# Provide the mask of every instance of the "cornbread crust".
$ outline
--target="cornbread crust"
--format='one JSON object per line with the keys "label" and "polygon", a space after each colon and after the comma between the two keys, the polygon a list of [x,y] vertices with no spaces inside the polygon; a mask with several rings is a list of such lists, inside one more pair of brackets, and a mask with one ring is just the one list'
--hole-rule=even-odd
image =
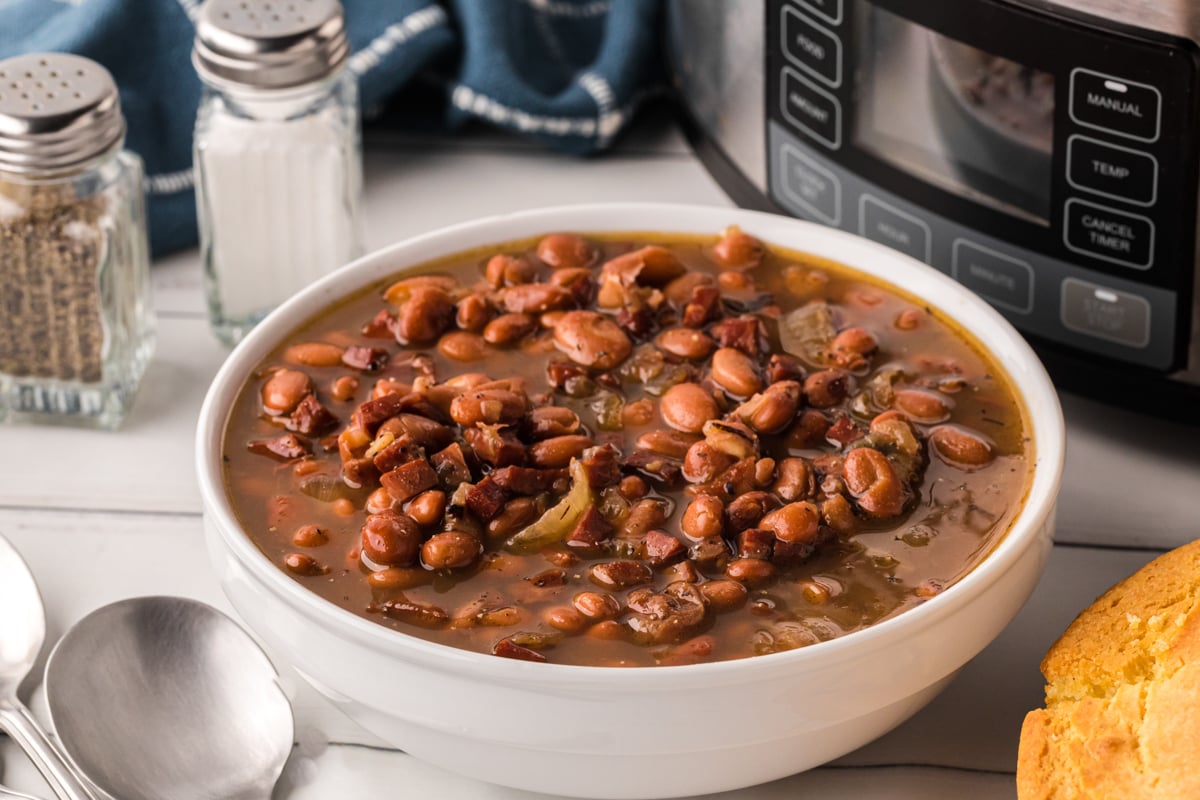
{"label": "cornbread crust", "polygon": [[1046,680],[1046,708],[1029,712],[1022,727],[1017,769],[1017,784],[1019,800],[1043,800],[1167,798],[1200,798],[1200,631],[1200,539],[1161,556],[1106,592],[1073,622],[1045,656],[1040,668]]}

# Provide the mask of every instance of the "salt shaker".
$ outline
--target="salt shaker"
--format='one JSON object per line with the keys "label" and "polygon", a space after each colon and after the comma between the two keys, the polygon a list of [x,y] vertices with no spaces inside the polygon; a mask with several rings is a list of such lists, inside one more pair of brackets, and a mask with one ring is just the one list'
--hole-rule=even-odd
{"label": "salt shaker", "polygon": [[0,62],[0,421],[59,421],[115,429],[126,415],[153,349],[154,327],[149,292],[148,250],[141,160],[123,148],[125,127],[116,86],[110,74],[94,61],[74,55],[52,53],[17,56]]}
{"label": "salt shaker", "polygon": [[233,344],[276,305],[316,279],[362,254],[359,210],[361,187],[361,154],[356,83],[345,65],[349,50],[342,9],[337,0],[209,0],[200,8],[192,60],[205,86],[197,117],[194,145],[201,247],[205,270],[210,321],[220,340]]}

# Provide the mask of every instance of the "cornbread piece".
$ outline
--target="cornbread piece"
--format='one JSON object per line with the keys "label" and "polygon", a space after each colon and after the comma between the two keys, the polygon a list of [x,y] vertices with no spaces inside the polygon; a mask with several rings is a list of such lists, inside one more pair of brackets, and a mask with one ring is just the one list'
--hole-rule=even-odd
{"label": "cornbread piece", "polygon": [[1161,556],[1109,590],[1079,616],[1047,654],[1040,667],[1046,680],[1046,708],[1029,712],[1022,727],[1017,772],[1019,800],[1200,798],[1200,770],[1195,769],[1200,755],[1200,540]]}

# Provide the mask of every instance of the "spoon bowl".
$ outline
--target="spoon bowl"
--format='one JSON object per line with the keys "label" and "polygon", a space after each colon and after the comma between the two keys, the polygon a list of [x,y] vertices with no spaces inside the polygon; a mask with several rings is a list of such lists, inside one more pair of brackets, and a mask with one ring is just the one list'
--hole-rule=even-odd
{"label": "spoon bowl", "polygon": [[126,800],[217,800],[262,800],[269,797],[292,748],[294,725],[290,705],[277,680],[275,669],[257,644],[232,620],[204,603],[176,597],[143,597],[121,601],[95,611],[72,627],[54,649],[46,666],[46,693],[50,714],[62,745],[76,766],[107,794]]}

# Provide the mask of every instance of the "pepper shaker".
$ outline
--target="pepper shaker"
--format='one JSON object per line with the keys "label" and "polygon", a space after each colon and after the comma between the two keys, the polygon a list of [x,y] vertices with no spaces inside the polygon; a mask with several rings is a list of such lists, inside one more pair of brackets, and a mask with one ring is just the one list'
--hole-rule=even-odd
{"label": "pepper shaker", "polygon": [[141,160],[123,148],[125,125],[114,80],[102,66],[80,56],[51,53],[18,56],[0,62],[0,420],[65,421],[93,427],[116,428],[125,416],[153,350],[154,330],[149,291],[148,251]]}
{"label": "pepper shaker", "polygon": [[194,150],[197,181],[196,195],[210,319],[218,338],[232,345],[275,306],[311,282],[362,254],[358,213],[361,190],[361,155],[356,82],[344,65],[349,51],[342,8],[336,0],[207,0],[197,21],[193,63],[205,86],[197,117]]}

